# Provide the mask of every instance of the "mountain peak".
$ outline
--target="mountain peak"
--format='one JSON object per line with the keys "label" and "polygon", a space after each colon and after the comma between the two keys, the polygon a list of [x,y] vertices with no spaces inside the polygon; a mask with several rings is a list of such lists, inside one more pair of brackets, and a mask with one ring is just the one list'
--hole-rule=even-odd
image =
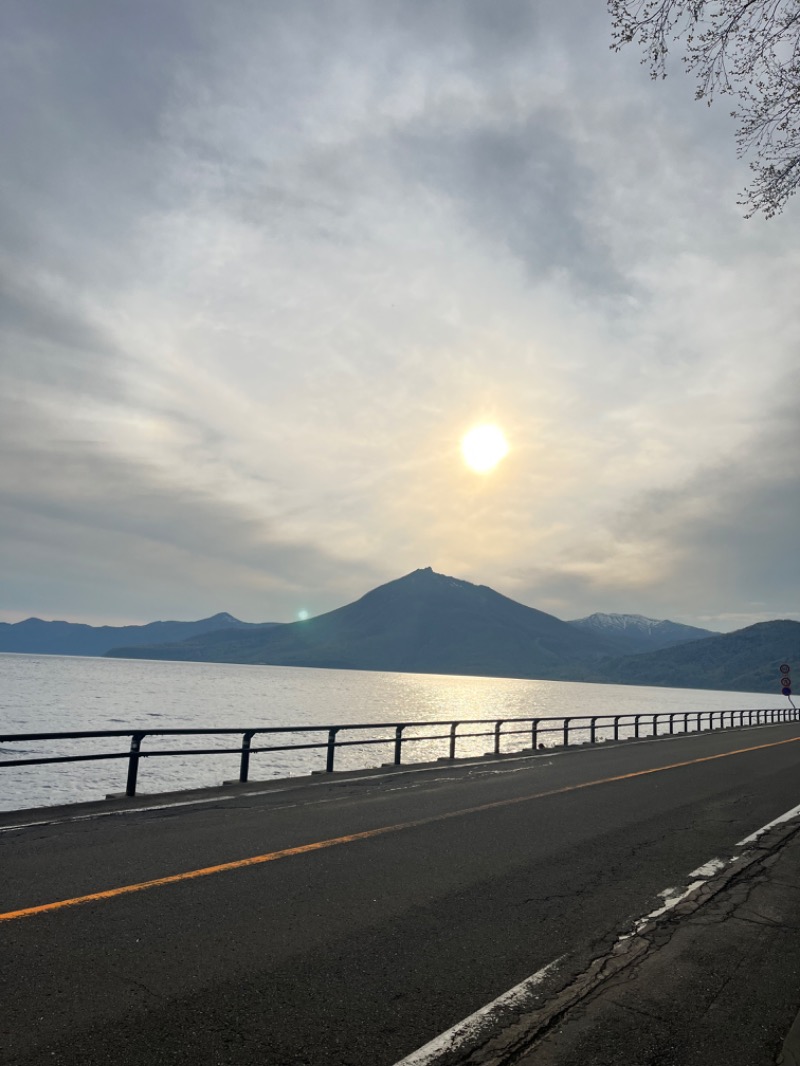
{"label": "mountain peak", "polygon": [[419,568],[374,590],[397,588],[423,588],[430,591],[438,590],[455,589],[477,591],[484,588],[468,581],[440,573],[429,566],[423,568]]}
{"label": "mountain peak", "polygon": [[622,614],[597,612],[585,618],[574,620],[568,623],[584,630],[602,634],[618,642],[621,651],[632,653],[655,650],[686,642],[700,639],[713,635],[710,631],[666,620],[659,620],[636,614]]}

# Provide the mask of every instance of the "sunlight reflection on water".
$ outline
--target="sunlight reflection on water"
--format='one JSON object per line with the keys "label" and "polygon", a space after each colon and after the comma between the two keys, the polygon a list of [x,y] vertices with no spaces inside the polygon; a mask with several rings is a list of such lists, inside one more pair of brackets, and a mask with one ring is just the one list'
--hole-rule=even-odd
{"label": "sunlight reflection on water", "polygon": [[[781,698],[766,695],[474,677],[323,670],[299,668],[30,655],[0,654],[0,734],[105,729],[190,727],[251,728],[274,726],[320,726],[313,739],[323,742],[325,726],[353,723],[449,722],[469,718],[561,717],[569,715],[659,713],[782,706]],[[0,810],[95,799],[124,789],[126,760],[0,769]],[[138,791],[145,793],[214,785],[238,775],[238,754],[146,759],[141,762]],[[307,773],[324,767],[324,751],[272,752],[251,757],[252,781]],[[127,751],[128,738],[4,745],[3,753],[37,755]],[[385,745],[353,746],[336,751],[336,769],[373,766],[392,759],[391,741]],[[447,739],[404,745],[403,761],[427,761],[447,754]],[[480,754],[492,748],[491,737],[459,742],[458,754]],[[201,746],[214,749],[239,746],[240,737],[203,737]],[[184,749],[197,741],[179,737],[158,739],[158,750]],[[530,743],[528,731],[503,741],[504,752],[519,749]],[[253,746],[284,741],[256,737]],[[143,751],[157,742],[152,737],[144,741]]]}

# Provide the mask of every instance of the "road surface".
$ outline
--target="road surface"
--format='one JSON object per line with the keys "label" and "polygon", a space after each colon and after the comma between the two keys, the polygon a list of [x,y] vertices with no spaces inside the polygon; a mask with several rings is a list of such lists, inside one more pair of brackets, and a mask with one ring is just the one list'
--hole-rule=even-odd
{"label": "road surface", "polygon": [[614,944],[622,931],[664,902],[661,893],[713,858],[730,856],[742,838],[800,803],[800,726],[795,724],[733,730],[537,754],[531,757],[296,782],[289,787],[252,787],[181,805],[119,813],[111,804],[82,809],[77,820],[62,810],[51,823],[11,829],[32,817],[0,816],[0,982],[0,1063],[23,1066],[200,1064],[282,1066],[391,1066],[514,985],[559,959],[565,980]]}

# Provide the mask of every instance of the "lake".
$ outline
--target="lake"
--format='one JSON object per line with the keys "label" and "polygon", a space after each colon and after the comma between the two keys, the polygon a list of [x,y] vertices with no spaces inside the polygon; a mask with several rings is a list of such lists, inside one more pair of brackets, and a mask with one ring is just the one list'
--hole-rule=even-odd
{"label": "lake", "polygon": [[[98,729],[193,727],[242,727],[443,721],[472,718],[557,717],[572,715],[680,712],[785,706],[781,697],[758,694],[524,680],[278,667],[34,655],[0,654],[0,734]],[[124,759],[97,762],[0,769],[0,810],[99,799],[108,793],[124,791],[126,768]],[[238,755],[222,755],[144,759],[140,765],[139,792],[146,793],[213,785],[238,776]],[[251,780],[304,774],[324,767],[324,751],[255,754],[251,761]],[[0,758],[27,757],[127,750],[127,738],[1,745]],[[337,751],[336,766],[341,769],[377,765],[392,758],[392,745],[354,746]],[[404,745],[404,761],[426,761],[447,754],[446,740]],[[491,737],[460,742],[458,754],[479,754],[491,749]],[[203,747],[233,747],[241,741],[212,737]],[[503,751],[526,746],[524,735],[503,740]],[[188,747],[185,740],[158,739],[159,749]]]}

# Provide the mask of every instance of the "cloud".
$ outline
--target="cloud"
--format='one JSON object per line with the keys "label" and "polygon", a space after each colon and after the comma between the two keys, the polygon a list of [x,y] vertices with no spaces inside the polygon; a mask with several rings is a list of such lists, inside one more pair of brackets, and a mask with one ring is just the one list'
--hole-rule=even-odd
{"label": "cloud", "polygon": [[560,605],[572,598],[582,600],[587,613],[612,599],[616,610],[658,610],[724,631],[776,617],[797,617],[794,531],[800,518],[800,475],[793,460],[800,447],[800,422],[789,398],[799,383],[794,372],[776,390],[771,413],[749,438],[716,463],[701,466],[681,485],[644,491],[595,538],[595,552],[580,551],[558,569],[527,576],[547,598]]}
{"label": "cloud", "polygon": [[[798,342],[796,212],[768,226],[737,215],[736,191],[746,180],[734,161],[725,113],[696,107],[679,76],[653,86],[633,55],[610,53],[603,5],[455,2],[292,4],[104,4],[80,0],[66,12],[50,1],[4,7],[0,130],[8,147],[0,171],[8,217],[0,275],[0,438],[4,447],[0,505],[7,615],[59,613],[134,620],[226,610],[261,619],[294,617],[298,605],[326,610],[421,564],[487,583],[565,617],[615,608],[693,620],[768,617],[790,606],[798,581],[780,562],[787,541],[763,520],[792,490],[768,471],[791,437],[791,412],[776,414],[774,396],[785,393]],[[487,417],[505,425],[513,451],[493,478],[477,480],[460,466],[457,441],[471,424]]]}

